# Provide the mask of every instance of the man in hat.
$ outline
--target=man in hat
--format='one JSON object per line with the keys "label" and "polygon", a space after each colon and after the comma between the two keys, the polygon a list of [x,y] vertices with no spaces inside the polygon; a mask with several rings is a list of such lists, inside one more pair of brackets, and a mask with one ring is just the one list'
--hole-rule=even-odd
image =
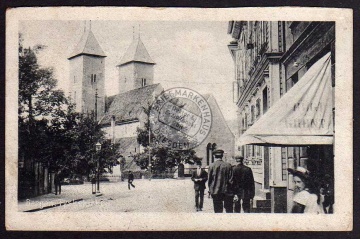
{"label": "man in hat", "polygon": [[130,190],[131,189],[130,187],[131,185],[134,189],[135,187],[135,185],[133,185],[134,177],[133,173],[130,171],[129,170],[128,179],[128,189]]}
{"label": "man in hat", "polygon": [[255,189],[253,173],[251,169],[243,164],[244,158],[241,156],[236,156],[235,159],[238,163],[233,169],[233,188],[235,196],[234,197],[234,205],[235,203],[234,212],[239,214],[241,210],[241,203],[244,213],[250,213],[250,209],[251,201],[254,197],[255,193]]}
{"label": "man in hat", "polygon": [[233,200],[232,183],[233,177],[232,172],[232,168],[230,164],[225,162],[222,159],[224,154],[224,150],[218,149],[212,152],[215,159],[214,163],[210,165],[209,170],[209,177],[208,182],[209,190],[213,200],[214,210],[215,213],[222,213],[224,207],[227,213],[233,213]]}
{"label": "man in hat", "polygon": [[204,191],[206,188],[205,184],[207,180],[208,176],[207,172],[203,169],[201,167],[201,162],[200,160],[196,162],[197,168],[192,174],[191,180],[194,182],[195,195],[195,199],[196,211],[202,211],[203,205],[204,195]]}

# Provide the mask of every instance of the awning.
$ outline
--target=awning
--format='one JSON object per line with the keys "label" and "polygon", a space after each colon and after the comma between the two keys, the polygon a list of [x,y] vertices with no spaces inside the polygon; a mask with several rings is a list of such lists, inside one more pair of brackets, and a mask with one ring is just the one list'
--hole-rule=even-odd
{"label": "awning", "polygon": [[333,144],[333,127],[332,104],[331,67],[330,53],[328,53],[314,64],[294,86],[281,98],[252,126],[242,135],[238,138],[237,145],[244,145],[248,144],[261,145],[324,145]]}

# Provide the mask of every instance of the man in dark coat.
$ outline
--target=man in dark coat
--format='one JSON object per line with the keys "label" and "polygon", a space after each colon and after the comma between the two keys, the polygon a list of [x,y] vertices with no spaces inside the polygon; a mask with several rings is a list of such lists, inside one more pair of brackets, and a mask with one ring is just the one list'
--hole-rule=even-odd
{"label": "man in dark coat", "polygon": [[224,152],[223,150],[219,149],[212,152],[215,159],[214,163],[210,165],[209,170],[209,177],[208,182],[209,190],[213,200],[214,210],[215,213],[222,213],[224,207],[227,213],[233,213],[233,200],[232,183],[233,177],[232,172],[232,168],[230,164],[225,162],[222,160]]}
{"label": "man in dark coat", "polygon": [[55,173],[54,180],[55,191],[55,195],[60,194],[61,194],[61,182],[62,178],[61,177],[61,172],[59,169],[59,171]]}
{"label": "man in dark coat", "polygon": [[235,206],[234,209],[235,213],[240,213],[241,209],[241,200],[242,202],[242,208],[245,213],[250,213],[250,202],[254,197],[255,193],[255,189],[253,173],[251,169],[243,164],[244,157],[240,156],[236,156],[235,160],[240,163],[233,168],[233,188],[235,196],[234,197],[234,202]]}
{"label": "man in dark coat", "polygon": [[[195,195],[195,199],[196,211],[202,211],[203,205],[204,196],[204,192],[206,188],[205,184],[207,180],[208,176],[207,172],[203,169],[201,167],[201,161],[198,161],[196,162],[197,166],[197,170],[192,173],[192,175],[191,179],[194,183]],[[200,202],[199,200],[200,198]]]}
{"label": "man in dark coat", "polygon": [[131,185],[134,189],[135,187],[135,185],[133,185],[134,177],[133,173],[130,171],[129,170],[128,179],[128,189],[130,190],[131,189],[130,187]]}

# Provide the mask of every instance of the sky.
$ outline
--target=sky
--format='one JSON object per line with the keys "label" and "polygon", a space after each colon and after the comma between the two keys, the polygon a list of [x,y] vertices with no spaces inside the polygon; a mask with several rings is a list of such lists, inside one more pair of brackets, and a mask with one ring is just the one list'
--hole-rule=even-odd
{"label": "sky", "polygon": [[140,22],[128,21],[75,21],[50,21],[21,21],[19,25],[19,31],[23,35],[25,47],[42,44],[48,47],[37,55],[41,66],[53,68],[58,83],[58,87],[68,94],[69,88],[69,63],[68,58],[79,41],[85,29],[90,27],[95,36],[106,55],[105,62],[105,92],[107,96],[118,94],[118,71],[116,66],[135,37],[139,35],[155,64],[154,72],[154,83],[161,83],[164,89],[176,87],[187,87],[202,94],[211,93],[216,99],[226,120],[234,120],[236,116],[236,106],[233,102],[232,83],[234,79],[234,64],[227,46],[231,40],[231,36],[227,34],[228,22],[201,21],[197,22],[191,21],[146,21]]}

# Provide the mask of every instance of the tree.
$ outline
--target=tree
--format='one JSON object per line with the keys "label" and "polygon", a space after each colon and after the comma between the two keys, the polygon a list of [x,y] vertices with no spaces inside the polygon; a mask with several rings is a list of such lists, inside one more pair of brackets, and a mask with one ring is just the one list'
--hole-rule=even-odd
{"label": "tree", "polygon": [[[104,132],[102,131],[93,114],[81,114],[74,111],[74,106],[68,108],[65,118],[54,118],[52,123],[53,133],[52,141],[53,141],[53,159],[52,163],[55,167],[65,171],[69,175],[79,175],[88,176],[96,174],[98,165],[99,164],[100,173],[108,172],[112,172],[112,167],[118,164],[118,159],[121,155],[117,151],[119,144],[112,144],[110,140],[105,139]],[[101,150],[97,153],[95,146],[98,142],[102,144]]]}
{"label": "tree", "polygon": [[[19,93],[18,97],[19,101],[18,115],[19,121],[19,156],[25,160],[31,165],[35,162],[41,162],[52,171],[62,171],[64,175],[71,175],[78,174],[87,176],[93,173],[97,170],[98,159],[100,163],[100,172],[110,172],[120,156],[117,152],[118,145],[113,145],[105,139],[104,134],[95,119],[93,114],[81,114],[75,111],[75,107],[62,91],[56,89],[57,81],[51,68],[44,68],[39,65],[37,55],[47,47],[40,45],[32,47],[24,48],[22,38],[20,34],[19,39]],[[102,150],[96,153],[95,145],[98,141],[102,143]],[[32,171],[33,169],[20,171],[19,178]]]}
{"label": "tree", "polygon": [[[143,153],[136,154],[134,157],[134,160],[138,166],[139,166],[143,169],[149,169],[149,150],[151,157],[151,170],[159,172],[163,172],[167,169],[171,169],[175,167],[181,163],[186,163],[193,164],[197,161],[201,159],[196,156],[196,152],[192,149],[182,150],[176,150],[168,148],[156,142],[156,136],[151,132],[150,127],[150,121],[151,105],[149,104],[147,108],[143,108],[143,112],[147,115],[147,122],[145,122],[144,127],[137,127],[137,140],[139,144],[145,148]],[[177,100],[172,102],[180,107],[184,107],[184,105],[181,105]],[[150,133],[150,140],[149,137],[149,131]]]}

